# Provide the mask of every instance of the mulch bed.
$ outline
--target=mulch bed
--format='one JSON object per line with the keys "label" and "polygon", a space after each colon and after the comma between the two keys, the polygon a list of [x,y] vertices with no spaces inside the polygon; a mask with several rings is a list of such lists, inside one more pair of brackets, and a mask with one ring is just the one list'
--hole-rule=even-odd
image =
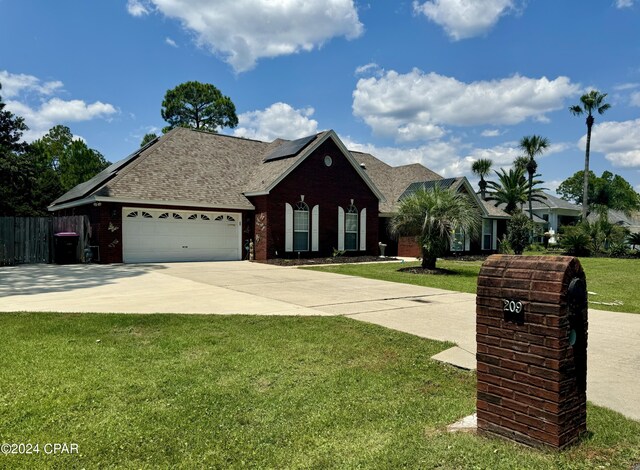
{"label": "mulch bed", "polygon": [[484,261],[487,259],[488,255],[462,255],[458,256],[449,256],[442,258],[451,261]]}
{"label": "mulch bed", "polygon": [[407,267],[405,268],[398,269],[399,272],[414,274],[429,275],[452,275],[456,274],[455,272],[447,269],[436,268],[434,269],[428,269],[420,267]]}
{"label": "mulch bed", "polygon": [[282,266],[302,266],[309,265],[332,264],[360,263],[365,262],[396,261],[400,261],[396,258],[389,257],[385,258],[382,258],[374,256],[340,256],[338,257],[315,258],[307,259],[302,258],[300,259],[283,259],[279,258],[266,260],[266,264],[270,264]]}

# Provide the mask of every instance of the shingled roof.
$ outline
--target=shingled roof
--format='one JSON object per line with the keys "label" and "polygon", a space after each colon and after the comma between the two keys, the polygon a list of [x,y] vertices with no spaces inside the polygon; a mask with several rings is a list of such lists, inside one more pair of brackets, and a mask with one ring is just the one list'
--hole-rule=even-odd
{"label": "shingled roof", "polygon": [[386,200],[380,203],[380,213],[393,213],[397,211],[398,201],[402,194],[410,184],[417,181],[436,180],[442,179],[442,177],[420,164],[412,164],[395,167],[389,165],[370,154],[361,152],[351,151],[354,158],[358,161],[374,183],[384,195]]}
{"label": "shingled roof", "polygon": [[570,202],[547,193],[544,193],[547,199],[543,202],[539,201],[532,201],[532,210],[541,209],[563,209],[575,211],[576,213],[581,212],[581,206],[574,204]]}
{"label": "shingled roof", "polygon": [[[332,137],[342,146],[334,132],[326,131],[295,141],[276,139],[272,143],[181,128],[176,128],[124,159],[114,164],[92,179],[77,186],[52,203],[50,210],[88,203],[109,198],[122,202],[147,202],[151,204],[168,204],[252,210],[253,206],[248,197],[258,194],[265,194],[326,139]],[[380,212],[391,213],[396,210],[399,197],[412,182],[443,178],[420,164],[392,167],[370,154],[350,151],[342,147],[346,156],[380,199]],[[296,147],[293,154],[285,150]]]}

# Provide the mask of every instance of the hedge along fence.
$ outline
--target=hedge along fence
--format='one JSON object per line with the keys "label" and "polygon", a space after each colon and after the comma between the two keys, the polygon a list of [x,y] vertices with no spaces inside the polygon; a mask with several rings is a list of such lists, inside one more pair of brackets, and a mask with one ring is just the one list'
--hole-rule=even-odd
{"label": "hedge along fence", "polygon": [[54,258],[53,234],[61,232],[76,232],[80,236],[77,253],[77,259],[82,261],[85,247],[89,246],[90,226],[87,216],[69,216],[65,217],[0,217],[0,265],[32,264],[41,263],[50,263]]}

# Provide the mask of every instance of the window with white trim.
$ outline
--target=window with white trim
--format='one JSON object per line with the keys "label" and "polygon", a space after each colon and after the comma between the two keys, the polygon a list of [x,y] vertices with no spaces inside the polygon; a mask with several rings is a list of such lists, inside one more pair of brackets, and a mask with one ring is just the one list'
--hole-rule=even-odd
{"label": "window with white trim", "polygon": [[493,221],[490,219],[483,219],[483,227],[482,250],[491,250],[492,248],[493,236],[492,238],[493,232]]}
{"label": "window with white trim", "polygon": [[451,244],[450,251],[455,252],[459,252],[464,251],[465,245],[465,232],[461,228],[457,228],[459,229],[454,230],[452,234]]}
{"label": "window with white trim", "polygon": [[309,208],[307,204],[302,201],[299,201],[294,208],[293,215],[293,251],[309,251]]}
{"label": "window with white trim", "polygon": [[358,250],[358,211],[354,204],[351,204],[348,208],[345,217],[345,250]]}

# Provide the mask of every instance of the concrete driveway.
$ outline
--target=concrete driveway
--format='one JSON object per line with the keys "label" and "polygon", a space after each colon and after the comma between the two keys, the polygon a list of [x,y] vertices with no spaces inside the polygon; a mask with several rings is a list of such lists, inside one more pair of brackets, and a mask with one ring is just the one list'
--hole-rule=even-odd
{"label": "concrete driveway", "polygon": [[[15,267],[0,267],[0,312],[17,311],[227,314],[282,315],[342,315],[427,338],[456,343],[456,347],[444,351],[433,358],[461,367],[475,368],[475,295],[368,279],[246,262],[204,262],[137,265],[27,265]],[[640,421],[640,347],[640,315],[605,312],[590,309],[588,391],[588,399],[595,403],[613,409]]]}

